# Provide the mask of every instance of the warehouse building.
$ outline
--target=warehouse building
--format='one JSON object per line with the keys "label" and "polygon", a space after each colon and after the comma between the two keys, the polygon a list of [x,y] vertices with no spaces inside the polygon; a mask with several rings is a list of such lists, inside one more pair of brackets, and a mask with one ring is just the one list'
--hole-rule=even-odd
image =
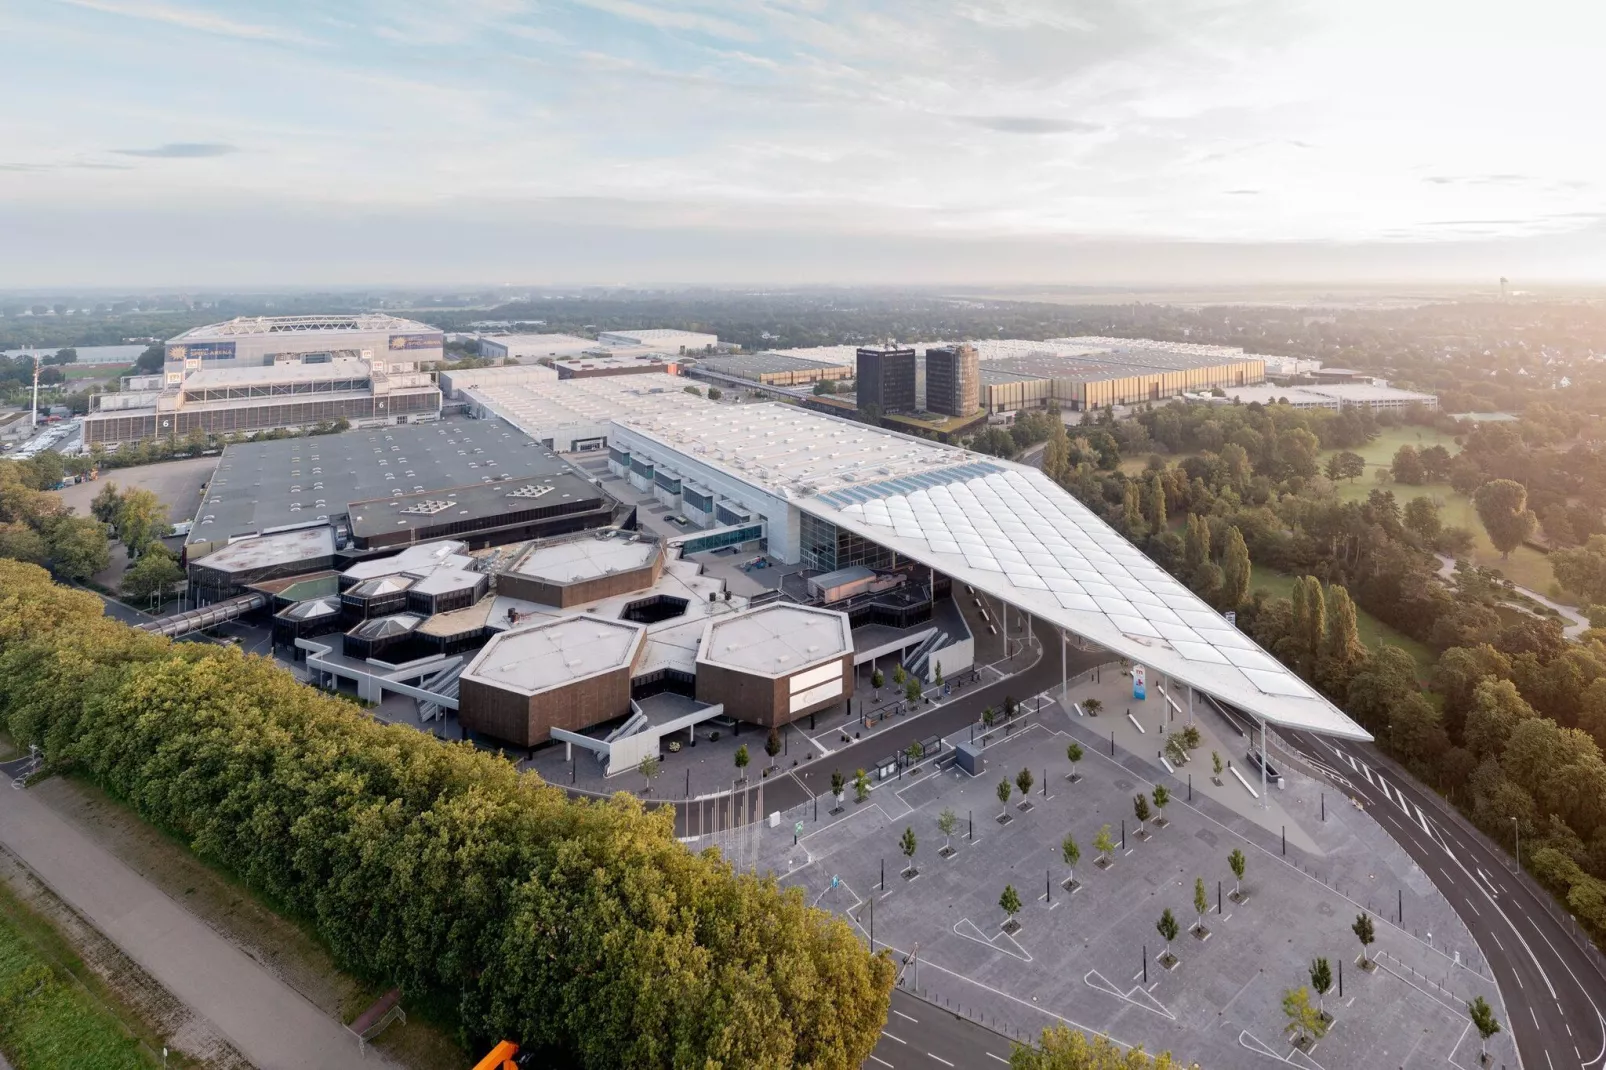
{"label": "warehouse building", "polygon": [[707,405],[701,397],[687,392],[690,383],[682,377],[656,374],[567,380],[550,383],[524,381],[519,375],[525,368],[480,369],[471,386],[457,390],[475,417],[484,420],[502,419],[559,453],[585,453],[603,450],[608,447],[611,422],[618,416]]}
{"label": "warehouse building", "polygon": [[854,376],[854,362],[850,359],[843,363],[828,363],[775,353],[761,353],[756,355],[702,358],[697,363],[696,370],[765,385],[776,386],[807,386],[819,381],[832,381],[850,379]]}
{"label": "warehouse building", "polygon": [[1215,403],[1264,404],[1287,404],[1296,409],[1323,409],[1338,411],[1347,408],[1364,408],[1374,412],[1399,412],[1414,406],[1433,411],[1439,407],[1436,395],[1365,383],[1344,382],[1340,383],[1291,386],[1264,386],[1224,389],[1225,397],[1208,396],[1201,399]]}
{"label": "warehouse building", "polygon": [[386,315],[361,315],[346,317],[261,317],[235,320],[191,330],[168,341],[162,377],[137,377],[137,389],[103,396],[84,420],[85,446],[117,444],[154,437],[183,437],[192,433],[221,434],[313,426],[344,420],[359,425],[395,424],[439,419],[441,394],[420,364],[442,359],[444,334],[426,325]]}
{"label": "warehouse building", "polygon": [[611,348],[642,348],[669,355],[691,356],[696,354],[717,352],[720,345],[718,337],[712,334],[671,329],[608,330],[597,335],[597,344]]}
{"label": "warehouse building", "polygon": [[544,359],[578,357],[599,344],[593,339],[563,334],[514,334],[482,337],[477,340],[480,356],[526,363],[538,362]]}

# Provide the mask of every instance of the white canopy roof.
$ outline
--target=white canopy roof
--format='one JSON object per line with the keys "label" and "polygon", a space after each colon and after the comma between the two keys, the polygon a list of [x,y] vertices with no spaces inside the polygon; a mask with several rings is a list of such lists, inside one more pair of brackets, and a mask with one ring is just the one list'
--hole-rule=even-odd
{"label": "white canopy roof", "polygon": [[1003,462],[978,475],[978,465],[959,466],[945,482],[942,472],[924,473],[919,481],[893,479],[798,500],[801,509],[936,569],[1141,664],[1223,700],[1271,724],[1365,741],[1372,736],[1067,493],[1037,470]]}

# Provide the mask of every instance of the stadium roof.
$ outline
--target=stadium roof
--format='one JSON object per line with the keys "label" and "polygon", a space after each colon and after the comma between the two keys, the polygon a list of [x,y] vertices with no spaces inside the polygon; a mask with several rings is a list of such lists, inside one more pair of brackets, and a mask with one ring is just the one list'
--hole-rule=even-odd
{"label": "stadium roof", "polygon": [[439,333],[438,329],[423,323],[384,314],[367,313],[347,316],[331,315],[307,316],[244,317],[191,329],[169,340],[173,343],[193,341],[198,339],[255,335],[320,331],[339,332],[360,332],[383,331],[397,333]]}
{"label": "stadium roof", "polygon": [[1369,734],[1041,472],[1009,463],[978,474],[967,464],[924,475],[921,487],[900,478],[803,499],[800,508],[974,586],[1017,607],[1277,725],[1362,740]]}

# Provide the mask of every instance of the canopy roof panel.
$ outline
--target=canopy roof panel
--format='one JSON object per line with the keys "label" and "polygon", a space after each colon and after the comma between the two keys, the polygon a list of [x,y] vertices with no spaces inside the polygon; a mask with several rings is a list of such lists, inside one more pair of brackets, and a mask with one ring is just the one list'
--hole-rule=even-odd
{"label": "canopy roof panel", "polygon": [[801,499],[799,508],[930,566],[1117,653],[1214,696],[1274,725],[1369,741],[1369,733],[1266,652],[1069,494],[1037,470],[1013,464],[959,465],[951,479],[902,490],[880,484],[860,501],[836,493]]}

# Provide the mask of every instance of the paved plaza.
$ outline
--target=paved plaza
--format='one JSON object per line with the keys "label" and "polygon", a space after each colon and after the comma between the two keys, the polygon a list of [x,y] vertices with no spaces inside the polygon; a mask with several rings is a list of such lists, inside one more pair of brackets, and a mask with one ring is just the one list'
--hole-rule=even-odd
{"label": "paved plaza", "polygon": [[[1205,741],[1186,766],[1169,775],[1156,758],[1109,745],[1110,721],[1125,720],[1125,702],[1112,714],[1107,700],[1104,714],[1091,719],[1057,707],[1011,734],[996,732],[977,778],[950,768],[883,783],[861,804],[848,792],[841,813],[810,822],[794,847],[790,813],[778,831],[765,828],[760,843],[722,844],[804,890],[809,901],[852,920],[863,936],[905,963],[900,986],[1009,1034],[1025,1037],[1056,1021],[1214,1066],[1250,1066],[1274,1059],[1319,1068],[1477,1066],[1478,1039],[1468,1026],[1465,1001],[1482,994],[1503,1020],[1506,1013],[1475,944],[1434,887],[1376,822],[1348,800],[1342,786],[1289,765],[1266,810],[1229,774],[1221,789],[1210,783],[1209,750],[1240,760],[1235,731],[1212,714],[1195,713]],[[1308,1052],[1295,1050],[1284,1031],[1283,991],[1308,983],[1308,964],[1323,955],[1344,978],[1325,998],[1335,1024]],[[1173,791],[1163,829],[1149,822],[1147,840],[1137,837],[1132,796],[1151,793],[1156,781]],[[1351,924],[1363,909],[1375,918],[1377,969],[1363,972]],[[1035,776],[1029,810],[1014,791],[1001,825],[997,783],[1024,768]],[[1074,701],[1131,687],[1111,666],[1096,686],[1084,678],[1071,692]],[[1167,971],[1156,921],[1168,907],[1182,929],[1172,946],[1178,963]],[[1060,842],[1069,832],[1082,849],[1075,893],[1067,892]],[[1208,936],[1192,935],[1194,878],[1206,881]],[[1246,854],[1245,902],[1233,902],[1228,856],[1236,847]],[[1007,883],[1022,901],[1018,931],[1005,933],[999,899]],[[1117,844],[1108,870],[1095,866],[1094,836],[1107,823]],[[951,857],[943,858],[938,816],[947,807],[959,817]],[[1505,1033],[1489,1042],[1494,1065],[1517,1065]],[[907,827],[918,839],[912,878],[897,843]],[[1086,751],[1073,784],[1065,748],[1074,737]],[[1162,708],[1152,687],[1146,708],[1152,721]]]}

